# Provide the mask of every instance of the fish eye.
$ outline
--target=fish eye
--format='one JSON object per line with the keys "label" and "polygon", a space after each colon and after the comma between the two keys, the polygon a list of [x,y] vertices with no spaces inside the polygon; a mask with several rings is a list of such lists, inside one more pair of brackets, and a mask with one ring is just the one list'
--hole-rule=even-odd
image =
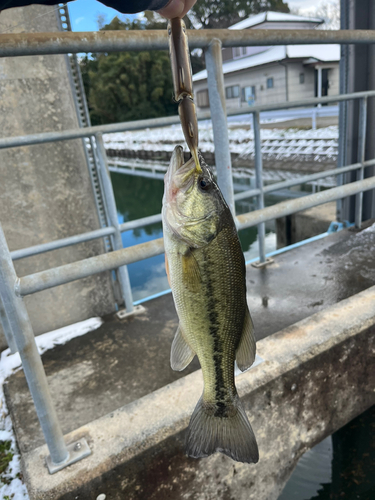
{"label": "fish eye", "polygon": [[208,190],[211,184],[209,180],[204,178],[201,178],[198,182],[198,184],[201,190],[206,191]]}

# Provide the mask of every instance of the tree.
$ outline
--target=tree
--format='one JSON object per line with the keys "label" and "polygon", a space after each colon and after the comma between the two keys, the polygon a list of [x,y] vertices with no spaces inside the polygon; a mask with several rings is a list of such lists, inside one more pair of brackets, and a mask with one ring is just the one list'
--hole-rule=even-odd
{"label": "tree", "polygon": [[324,23],[319,27],[320,29],[331,30],[340,30],[340,4],[338,0],[330,1],[321,3],[316,9],[314,14],[316,17],[320,17],[324,19]]}
{"label": "tree", "polygon": [[192,8],[188,15],[193,24],[198,22],[203,28],[225,28],[247,17],[252,14],[257,14],[269,10],[284,12],[289,12],[289,8],[287,4],[284,0],[199,0]]}
{"label": "tree", "polygon": [[[173,88],[169,56],[167,51],[145,51],[141,52],[127,51],[127,52],[104,54],[92,54],[90,57],[86,56],[81,62],[81,69],[89,106],[91,120],[93,125],[170,115],[176,113],[176,105],[173,101]],[[111,22],[103,27],[104,30],[146,29],[146,23],[137,19],[133,21],[123,20],[115,17]],[[162,28],[166,27],[164,22]]]}

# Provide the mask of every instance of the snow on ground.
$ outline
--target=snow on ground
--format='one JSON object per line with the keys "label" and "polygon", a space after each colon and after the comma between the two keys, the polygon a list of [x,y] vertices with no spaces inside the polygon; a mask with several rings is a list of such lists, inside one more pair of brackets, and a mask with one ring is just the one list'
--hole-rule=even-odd
{"label": "snow on ground", "polygon": [[[306,130],[298,129],[261,129],[262,153],[268,157],[283,158],[288,158],[292,156],[313,157],[317,159],[330,158],[336,158],[338,145],[338,126],[330,126],[314,130],[310,129]],[[182,130],[179,124],[166,127],[109,134],[104,135],[104,141],[106,149],[123,150],[172,151],[177,144],[183,145],[187,149]],[[242,158],[251,157],[254,153],[254,131],[244,127],[244,122],[235,123],[231,123],[228,132],[231,152],[239,154]],[[203,152],[214,152],[212,124],[206,122],[199,125],[199,149]]]}
{"label": "snow on ground", "polygon": [[[13,456],[6,470],[0,477],[0,499],[19,500],[23,499],[28,500],[29,498],[26,488],[22,481],[20,462],[20,456],[17,448],[15,436],[13,431],[11,418],[8,412],[3,390],[3,385],[5,381],[12,373],[21,369],[21,362],[19,354],[11,354],[9,348],[1,353],[0,368],[0,442],[11,442],[9,451]],[[98,328],[104,322],[98,316],[84,321],[65,327],[40,335],[35,338],[39,353],[41,354],[57,345],[61,345],[72,339],[83,335]]]}

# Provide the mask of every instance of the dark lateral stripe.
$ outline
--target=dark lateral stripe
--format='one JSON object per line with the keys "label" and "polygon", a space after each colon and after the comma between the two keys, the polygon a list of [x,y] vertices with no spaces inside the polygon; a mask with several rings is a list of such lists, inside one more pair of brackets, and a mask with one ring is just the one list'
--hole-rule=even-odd
{"label": "dark lateral stripe", "polygon": [[209,332],[213,340],[214,348],[213,356],[215,373],[215,391],[216,407],[215,416],[220,417],[225,413],[225,405],[222,401],[223,397],[224,381],[222,363],[223,356],[221,343],[219,335],[219,327],[217,307],[217,303],[214,296],[211,270],[212,266],[212,262],[208,251],[206,254],[207,264],[206,284],[207,288],[208,304],[208,311],[210,323]]}

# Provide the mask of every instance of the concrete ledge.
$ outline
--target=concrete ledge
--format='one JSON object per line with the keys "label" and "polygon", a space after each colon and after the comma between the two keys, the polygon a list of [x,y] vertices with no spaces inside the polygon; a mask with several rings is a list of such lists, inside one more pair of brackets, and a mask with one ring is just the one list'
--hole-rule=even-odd
{"label": "concrete ledge", "polygon": [[256,465],[239,464],[220,454],[204,459],[196,460],[185,458],[183,450],[184,432],[194,407],[202,391],[202,376],[199,370],[69,434],[66,438],[68,443],[84,436],[92,449],[92,455],[50,477],[45,465],[46,445],[23,455],[23,469],[31,500],[81,500],[94,499],[103,492],[112,500],[133,499],[162,500],[170,498],[174,500],[185,499],[203,500],[235,498],[239,500],[256,499],[276,500],[298,459],[305,451],[375,403],[374,337],[375,331],[375,286],[258,342],[258,354],[266,361],[237,378],[237,386],[258,440],[261,461]]}

